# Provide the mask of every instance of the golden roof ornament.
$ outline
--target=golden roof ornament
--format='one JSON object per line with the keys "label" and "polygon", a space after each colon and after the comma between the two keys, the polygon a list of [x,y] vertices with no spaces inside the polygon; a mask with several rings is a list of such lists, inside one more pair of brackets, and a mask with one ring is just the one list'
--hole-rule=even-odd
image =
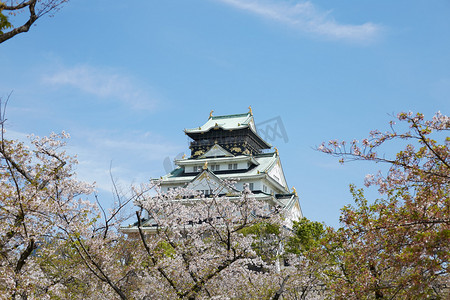
{"label": "golden roof ornament", "polygon": [[214,111],[212,110],[211,110],[209,115],[209,119],[210,119],[214,116],[212,115]]}
{"label": "golden roof ornament", "polygon": [[275,146],[274,149],[277,156],[279,156],[279,153],[277,148]]}
{"label": "golden roof ornament", "polygon": [[295,196],[299,196],[298,195],[296,191],[295,187],[292,187],[293,192]]}
{"label": "golden roof ornament", "polygon": [[206,161],[203,166],[203,170],[207,170],[208,168],[208,162]]}
{"label": "golden roof ornament", "polygon": [[252,117],[253,115],[251,106],[247,107],[249,108],[249,113]]}
{"label": "golden roof ornament", "polygon": [[182,159],[185,159],[186,158],[186,154],[183,154]]}

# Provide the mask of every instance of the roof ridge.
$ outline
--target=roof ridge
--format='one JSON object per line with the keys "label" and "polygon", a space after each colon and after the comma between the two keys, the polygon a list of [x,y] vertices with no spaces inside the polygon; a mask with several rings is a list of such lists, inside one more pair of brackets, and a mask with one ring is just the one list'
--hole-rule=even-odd
{"label": "roof ridge", "polygon": [[243,117],[248,116],[251,114],[249,113],[246,113],[242,114],[238,114],[228,115],[216,116],[212,116],[212,119],[222,119],[238,117]]}

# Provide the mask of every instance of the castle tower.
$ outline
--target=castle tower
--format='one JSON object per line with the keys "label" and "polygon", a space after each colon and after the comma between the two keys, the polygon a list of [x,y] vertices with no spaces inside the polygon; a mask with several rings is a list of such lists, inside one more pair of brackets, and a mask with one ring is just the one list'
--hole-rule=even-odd
{"label": "castle tower", "polygon": [[[190,147],[191,155],[174,161],[177,167],[172,171],[158,179],[162,193],[172,188],[182,187],[202,192],[206,196],[226,196],[230,198],[239,197],[240,192],[244,190],[246,183],[256,199],[266,202],[270,206],[277,206],[288,212],[289,219],[286,224],[289,228],[294,220],[298,220],[302,215],[299,199],[294,187],[290,192],[283,170],[279,154],[277,149],[270,151],[272,146],[261,138],[257,133],[251,108],[249,106],[249,112],[244,114],[213,116],[211,112],[207,121],[204,125],[183,131],[191,138]],[[233,189],[223,182],[227,180],[237,181]],[[120,229],[129,233],[136,231],[136,226]],[[151,220],[145,220],[143,226],[151,230]]]}

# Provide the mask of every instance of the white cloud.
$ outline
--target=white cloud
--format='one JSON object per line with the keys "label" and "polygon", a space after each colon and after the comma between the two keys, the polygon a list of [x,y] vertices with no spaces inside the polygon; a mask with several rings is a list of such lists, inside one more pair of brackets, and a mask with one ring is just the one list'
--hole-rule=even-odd
{"label": "white cloud", "polygon": [[330,12],[324,12],[319,10],[309,1],[297,3],[289,3],[279,0],[216,0],[243,10],[248,11],[266,18],[290,25],[303,32],[313,34],[332,39],[349,41],[354,42],[367,42],[376,39],[381,30],[381,26],[368,22],[360,25],[340,24],[331,17]]}
{"label": "white cloud", "polygon": [[62,68],[54,73],[43,78],[44,82],[57,86],[70,86],[100,98],[115,99],[122,101],[132,108],[137,109],[151,110],[155,108],[156,101],[149,94],[146,89],[139,86],[129,77],[119,73],[115,70],[95,68],[87,65],[66,68]]}

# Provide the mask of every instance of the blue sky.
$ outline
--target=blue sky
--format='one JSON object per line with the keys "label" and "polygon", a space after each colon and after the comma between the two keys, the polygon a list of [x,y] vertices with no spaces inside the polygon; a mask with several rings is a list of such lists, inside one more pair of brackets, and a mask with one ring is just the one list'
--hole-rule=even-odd
{"label": "blue sky", "polygon": [[164,160],[188,151],[188,141],[182,129],[203,125],[212,109],[215,115],[247,112],[251,104],[257,124],[280,116],[289,141],[279,138],[270,142],[279,149],[288,183],[299,192],[304,216],[334,226],[338,225],[339,209],[352,201],[348,188],[350,182],[362,187],[364,174],[377,172],[383,166],[357,162],[341,165],[333,158],[314,150],[321,142],[331,139],[363,139],[371,129],[386,129],[392,114],[409,110],[431,116],[437,111],[448,114],[450,106],[450,1],[327,1],[237,0],[144,1],[137,2],[96,0],[69,1],[53,18],[41,18],[30,31],[0,45],[0,96],[4,97],[13,91],[8,108],[8,135],[22,139],[30,132],[41,136],[64,130],[70,133],[69,151],[79,157],[78,176],[85,181],[96,181],[103,203],[111,204],[109,165],[123,188],[164,174]]}

